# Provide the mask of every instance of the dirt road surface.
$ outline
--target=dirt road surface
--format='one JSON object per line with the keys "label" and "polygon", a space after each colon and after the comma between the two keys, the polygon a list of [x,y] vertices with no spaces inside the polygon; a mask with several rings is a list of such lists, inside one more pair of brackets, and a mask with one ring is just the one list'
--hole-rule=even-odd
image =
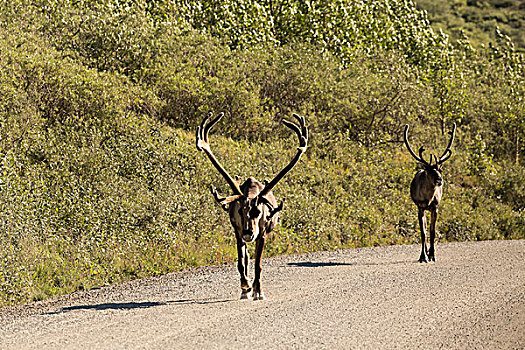
{"label": "dirt road surface", "polygon": [[239,300],[240,290],[236,267],[232,265],[208,267],[115,285],[12,308],[0,308],[0,349],[307,349],[525,349],[525,240],[443,244],[437,246],[437,263],[418,264],[419,246],[399,246],[359,249],[264,259],[262,287],[267,299],[263,301]]}

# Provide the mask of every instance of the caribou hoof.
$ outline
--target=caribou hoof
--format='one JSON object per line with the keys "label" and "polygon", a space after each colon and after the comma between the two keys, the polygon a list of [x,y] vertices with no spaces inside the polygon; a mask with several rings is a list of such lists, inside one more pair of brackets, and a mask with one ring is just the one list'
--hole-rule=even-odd
{"label": "caribou hoof", "polygon": [[421,256],[419,259],[419,263],[428,263],[429,261],[427,257],[428,256]]}
{"label": "caribou hoof", "polygon": [[434,255],[431,255],[428,257],[429,261],[435,262],[436,260]]}
{"label": "caribou hoof", "polygon": [[251,289],[247,290],[244,290],[242,291],[240,299],[242,300],[251,298],[252,294]]}
{"label": "caribou hoof", "polygon": [[254,301],[259,300],[265,300],[264,294],[261,292],[254,292],[253,295],[253,299]]}

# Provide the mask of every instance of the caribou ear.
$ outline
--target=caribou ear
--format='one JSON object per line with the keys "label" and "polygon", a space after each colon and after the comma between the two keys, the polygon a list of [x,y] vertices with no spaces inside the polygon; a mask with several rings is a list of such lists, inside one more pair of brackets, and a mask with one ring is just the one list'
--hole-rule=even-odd
{"label": "caribou ear", "polygon": [[262,196],[258,196],[257,199],[257,203],[266,205],[270,211],[267,217],[267,220],[269,220],[279,212],[283,209],[284,205],[285,198],[282,200],[280,204],[276,207],[273,206],[266,197]]}
{"label": "caribou ear", "polygon": [[262,196],[258,196],[257,199],[257,205],[262,204],[264,204],[270,211],[270,213],[275,209],[273,205],[266,197]]}
{"label": "caribou ear", "polygon": [[270,213],[268,217],[267,218],[268,220],[272,219],[274,215],[278,213],[283,209],[284,205],[285,198],[283,198],[283,199],[279,205],[275,208],[270,210]]}

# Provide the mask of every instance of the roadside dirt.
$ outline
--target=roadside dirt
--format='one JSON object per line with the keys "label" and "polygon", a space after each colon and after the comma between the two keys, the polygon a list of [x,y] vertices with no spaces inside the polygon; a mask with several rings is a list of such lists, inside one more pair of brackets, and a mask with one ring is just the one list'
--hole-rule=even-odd
{"label": "roadside dirt", "polygon": [[267,301],[240,300],[239,280],[235,265],[226,265],[203,268],[120,284],[11,308],[0,309],[0,349],[346,349],[525,349],[525,240],[443,244],[437,246],[437,263],[418,264],[419,246],[399,246],[359,249],[264,259],[262,285]]}

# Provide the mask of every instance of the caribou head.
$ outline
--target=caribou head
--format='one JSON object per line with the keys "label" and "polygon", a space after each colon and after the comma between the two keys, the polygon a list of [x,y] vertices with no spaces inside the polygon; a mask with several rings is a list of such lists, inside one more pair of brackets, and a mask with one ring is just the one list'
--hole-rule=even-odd
{"label": "caribou head", "polygon": [[[444,162],[449,159],[452,153],[451,148],[454,138],[456,127],[455,122],[452,129],[449,133],[450,139],[446,149],[439,158],[435,155],[431,154],[428,162],[423,158],[424,147],[420,147],[418,152],[419,156],[413,151],[408,141],[408,132],[409,126],[405,125],[404,136],[404,142],[410,154],[419,162],[423,165],[423,168],[417,172],[411,183],[410,188],[411,198],[418,207],[418,219],[421,233],[422,249],[419,261],[422,262],[435,261],[434,249],[435,231],[439,205],[441,201],[443,180],[441,167]],[[425,233],[426,227],[426,220],[423,212],[428,209],[431,213],[430,240],[430,248],[427,252]]]}
{"label": "caribou head", "polygon": [[199,151],[204,151],[214,166],[224,178],[233,192],[230,196],[221,197],[213,186],[209,189],[217,202],[224,210],[229,212],[230,220],[235,232],[238,252],[238,268],[241,278],[242,299],[249,298],[252,288],[247,280],[249,256],[245,243],[256,242],[255,276],[253,283],[253,296],[254,300],[264,299],[260,285],[261,263],[262,255],[266,234],[272,231],[277,224],[279,213],[283,208],[284,200],[278,205],[272,191],[277,184],[297,163],[307,147],[308,133],[304,117],[293,114],[300,125],[297,125],[284,119],[282,123],[297,134],[299,142],[295,156],[272,180],[263,184],[251,176],[241,184],[239,179],[233,179],[215,157],[211,150],[208,139],[209,132],[214,125],[223,117],[223,113],[212,119],[213,114],[209,113],[197,129],[196,136],[196,146]]}
{"label": "caribou head", "polygon": [[[238,212],[242,228],[242,238],[246,243],[250,243],[256,240],[262,232],[264,232],[266,222],[272,222],[272,220],[277,214],[283,207],[284,199],[279,206],[275,207],[273,205],[268,198],[264,197],[259,194],[252,198],[242,196],[239,200]],[[250,187],[254,185],[257,180],[250,178],[244,187]]]}

